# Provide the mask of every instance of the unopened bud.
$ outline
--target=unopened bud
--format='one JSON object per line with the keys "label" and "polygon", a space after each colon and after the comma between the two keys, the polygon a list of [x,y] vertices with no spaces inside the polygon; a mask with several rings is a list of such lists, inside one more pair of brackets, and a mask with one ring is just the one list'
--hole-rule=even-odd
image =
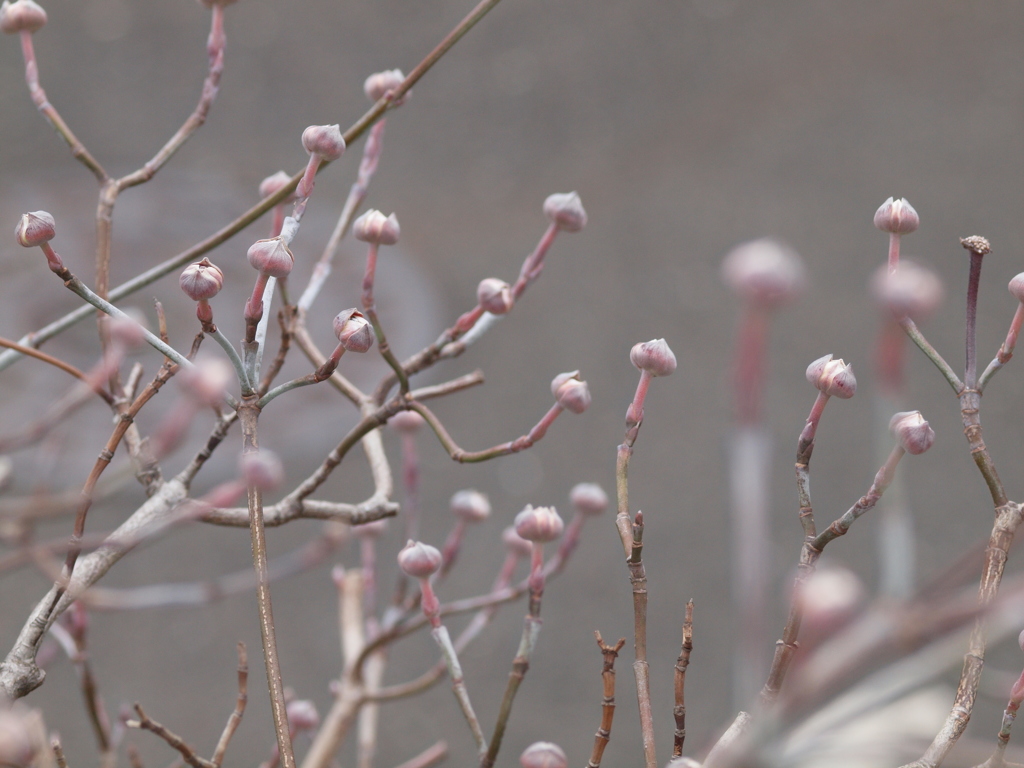
{"label": "unopened bud", "polygon": [[404,573],[415,578],[427,578],[439,569],[442,561],[441,553],[437,548],[420,542],[416,542],[410,539],[405,546],[399,553],[397,558],[399,566]]}
{"label": "unopened bud", "polygon": [[917,230],[919,226],[919,217],[916,211],[904,197],[895,201],[893,197],[889,197],[878,209],[874,216],[874,225],[881,231],[896,234],[908,234]]}
{"label": "unopened bud", "polygon": [[567,768],[567,757],[563,750],[556,744],[549,742],[535,742],[526,749],[520,756],[520,761],[522,768]]}
{"label": "unopened bud", "polygon": [[570,496],[571,503],[580,512],[587,515],[596,515],[604,512],[608,504],[608,497],[599,484],[583,482],[576,485],[571,489]]}
{"label": "unopened bud", "polygon": [[26,31],[32,33],[38,31],[47,22],[47,15],[43,8],[31,0],[16,0],[12,3],[5,0],[0,6],[0,31],[10,34]]}
{"label": "unopened bud", "polygon": [[126,348],[135,348],[145,343],[145,333],[147,322],[144,314],[136,308],[130,307],[125,310],[125,316],[116,316],[110,317],[108,327],[111,339],[114,343]]}
{"label": "unopened bud", "polygon": [[279,279],[287,277],[294,264],[294,256],[281,237],[257,240],[248,250],[247,257],[251,266],[263,274]]}
{"label": "unopened bud", "polygon": [[532,544],[521,536],[520,536],[513,525],[505,528],[502,534],[502,540],[508,550],[512,553],[522,557],[529,556],[532,551]]}
{"label": "unopened bud", "polygon": [[401,432],[410,433],[415,433],[425,422],[424,418],[417,412],[409,410],[410,411],[401,411],[389,420],[390,425]]}
{"label": "unopened bud", "polygon": [[911,455],[918,455],[923,453],[931,447],[935,439],[935,433],[919,411],[896,413],[890,421],[889,428],[902,448]]}
{"label": "unopened bud", "polygon": [[806,284],[805,269],[801,258],[793,249],[771,238],[763,238],[742,244],[732,249],[723,260],[721,270],[723,280],[731,289],[744,298],[770,308],[776,308],[792,300],[801,293]]}
{"label": "unopened bud", "polygon": [[[263,179],[259,186],[259,194],[261,198],[266,198],[276,193],[291,182],[291,177],[283,170],[275,173]],[[295,198],[294,191],[282,202],[287,202]]]}
{"label": "unopened bud", "polygon": [[833,359],[833,355],[829,354],[816,360],[809,365],[806,371],[806,377],[809,382],[825,395],[848,399],[854,395],[856,390],[856,382],[851,365],[846,364],[842,359]]}
{"label": "unopened bud", "polygon": [[191,299],[195,301],[207,300],[214,297],[223,287],[224,277],[223,272],[205,257],[202,261],[190,265],[184,269],[179,278],[179,284],[184,293]]}
{"label": "unopened bud", "polygon": [[1008,288],[1011,294],[1020,302],[1024,303],[1024,273],[1020,273],[1009,281]]}
{"label": "unopened bud", "polygon": [[809,629],[813,629],[820,634],[833,630],[848,619],[861,603],[865,592],[862,582],[854,572],[846,568],[838,566],[824,566],[815,571],[808,579],[799,585],[796,596]]}
{"label": "unopened bud", "polygon": [[227,388],[234,377],[234,370],[231,364],[219,357],[199,357],[193,366],[182,369],[175,378],[182,386],[186,393],[204,405],[214,406],[220,403]]}
{"label": "unopened bud", "polygon": [[373,346],[375,338],[372,326],[363,314],[354,307],[343,311],[336,316],[333,322],[334,332],[339,341],[346,350],[360,353],[365,352]]}
{"label": "unopened bud", "polygon": [[[375,102],[384,96],[388,91],[392,91],[400,86],[405,77],[401,70],[397,69],[393,69],[372,74],[364,81],[364,92],[371,101]],[[402,101],[411,94],[411,91],[403,95]]]}
{"label": "unopened bud", "polygon": [[346,147],[339,125],[308,126],[302,134],[302,144],[307,153],[315,155],[324,161],[330,162],[340,158]]}
{"label": "unopened bud", "polygon": [[386,217],[378,210],[370,209],[356,219],[353,225],[353,235],[360,241],[382,245],[393,245],[397,243],[400,235],[400,228],[399,223],[394,213]]}
{"label": "unopened bud", "polygon": [[486,278],[479,283],[477,291],[478,302],[483,309],[495,315],[503,315],[512,309],[514,302],[509,284],[504,281],[496,278]]}
{"label": "unopened bud", "polygon": [[630,354],[630,360],[638,370],[645,371],[656,377],[672,375],[677,365],[676,357],[663,338],[637,344],[632,347]]}
{"label": "unopened bud", "polygon": [[320,719],[316,706],[311,700],[292,700],[286,704],[286,712],[288,723],[295,732],[300,732],[313,730],[319,727]]}
{"label": "unopened bud", "polygon": [[909,260],[901,260],[895,270],[891,273],[887,265],[880,266],[872,278],[871,289],[875,299],[897,319],[908,317],[916,320],[925,317],[937,308],[943,297],[944,292],[941,281],[934,272]]}
{"label": "unopened bud", "polygon": [[560,537],[564,529],[564,524],[554,507],[535,507],[528,505],[514,518],[514,527],[519,536],[528,541],[539,543],[550,542]]}
{"label": "unopened bud", "polygon": [[19,244],[24,247],[37,247],[55,238],[55,222],[53,216],[45,210],[22,214],[16,229],[16,237]]}
{"label": "unopened bud", "polygon": [[559,405],[566,410],[576,414],[583,413],[589,406],[591,402],[591,397],[587,383],[580,378],[578,370],[560,374],[553,379],[551,385],[551,391]]}
{"label": "unopened bud", "polygon": [[543,205],[544,214],[561,230],[567,232],[578,232],[587,224],[587,215],[582,205],[579,195],[575,191],[568,193],[556,193],[547,197]]}
{"label": "unopened bud", "polygon": [[3,701],[0,710],[0,765],[21,768],[40,764],[43,758],[34,739],[34,732],[40,724],[38,714],[19,704],[9,705]]}
{"label": "unopened bud", "polygon": [[357,535],[374,539],[378,538],[386,532],[388,525],[388,518],[382,518],[373,521],[352,526],[351,530]]}
{"label": "unopened bud", "polygon": [[450,505],[452,512],[461,519],[471,523],[481,522],[490,515],[491,509],[487,495],[474,490],[467,489],[456,492],[451,498]]}
{"label": "unopened bud", "polygon": [[250,453],[242,453],[240,461],[240,470],[247,485],[251,485],[264,492],[269,492],[279,487],[284,480],[284,471],[282,463],[275,453],[264,449],[258,452]]}

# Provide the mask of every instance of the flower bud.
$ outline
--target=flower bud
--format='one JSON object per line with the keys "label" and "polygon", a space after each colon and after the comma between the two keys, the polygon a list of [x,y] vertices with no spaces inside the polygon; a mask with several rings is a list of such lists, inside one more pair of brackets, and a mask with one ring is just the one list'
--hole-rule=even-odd
{"label": "flower bud", "polygon": [[578,194],[574,191],[569,193],[558,193],[548,196],[543,205],[544,212],[551,222],[557,226],[560,230],[568,232],[578,232],[587,224],[587,216]]}
{"label": "flower bud", "polygon": [[632,347],[630,354],[630,360],[639,370],[648,372],[654,377],[671,375],[677,367],[676,358],[663,338],[637,344]]}
{"label": "flower bud", "polygon": [[[281,170],[263,179],[259,186],[259,192],[260,198],[266,198],[276,193],[291,182],[291,178],[285,171]],[[288,202],[294,199],[295,195],[294,191],[282,202]]]}
{"label": "flower bud", "polygon": [[225,360],[219,357],[198,357],[193,366],[181,369],[175,378],[182,386],[186,393],[202,404],[211,406],[218,405],[221,401],[225,392],[235,375],[233,366]]}
{"label": "flower bud", "polygon": [[[385,96],[387,92],[398,88],[405,79],[405,76],[400,69],[393,69],[372,74],[364,81],[364,92],[371,101],[375,102]],[[403,96],[402,101],[412,92],[410,91]]]}
{"label": "flower bud", "polygon": [[439,569],[442,561],[441,553],[437,548],[420,542],[414,542],[411,538],[399,553],[397,558],[399,566],[404,573],[415,578],[427,578]]}
{"label": "flower bud", "polygon": [[490,515],[491,509],[488,498],[485,494],[471,489],[457,491],[452,497],[450,503],[451,510],[456,516],[465,521],[471,523],[481,522]]}
{"label": "flower bud", "polygon": [[319,727],[320,719],[316,706],[311,700],[291,700],[286,705],[286,714],[288,722],[291,728],[298,732],[314,730]]}
{"label": "flower bud", "polygon": [[554,507],[535,507],[528,505],[514,518],[514,527],[517,534],[525,540],[537,543],[549,542],[558,538],[564,530],[564,523]]}
{"label": "flower bud", "polygon": [[809,631],[813,631],[820,636],[834,630],[852,616],[864,598],[865,590],[862,582],[854,572],[841,566],[825,566],[818,568],[805,582],[799,583],[795,596],[803,612],[804,620]]}
{"label": "flower bud", "polygon": [[195,301],[207,300],[214,297],[223,287],[224,276],[222,271],[206,258],[199,262],[190,265],[184,269],[179,278],[179,284],[184,293],[191,299]]}
{"label": "flower bud", "polygon": [[792,300],[801,293],[806,284],[805,270],[800,256],[791,248],[770,238],[763,238],[738,245],[724,257],[721,269],[722,278],[729,287],[743,298],[770,308],[776,308]]}
{"label": "flower bud", "polygon": [[574,507],[580,512],[587,515],[596,515],[602,513],[608,506],[608,497],[599,484],[583,482],[574,486],[570,493],[570,500]]}
{"label": "flower bud", "polygon": [[324,161],[330,162],[340,158],[346,147],[345,142],[338,124],[332,125],[310,126],[305,129],[302,135],[302,143],[305,150],[311,155],[315,155]]}
{"label": "flower bud", "polygon": [[902,448],[911,455],[918,455],[923,453],[931,447],[935,439],[935,433],[919,411],[896,413],[890,421],[889,428]]}
{"label": "flower bud", "polygon": [[502,532],[502,540],[508,550],[512,553],[522,557],[529,556],[532,551],[532,544],[521,536],[519,535],[514,526],[509,526]]}
{"label": "flower bud", "polygon": [[9,34],[25,31],[33,33],[39,30],[47,22],[47,15],[43,8],[31,0],[16,0],[12,3],[5,0],[0,6],[0,31]]}
{"label": "flower bud", "polygon": [[825,395],[848,399],[854,395],[856,390],[856,382],[851,365],[847,365],[842,359],[833,359],[833,355],[829,354],[816,360],[809,365],[806,371],[806,377],[809,382]]}
{"label": "flower bud", "polygon": [[556,744],[549,742],[536,742],[531,745],[520,755],[521,768],[567,768],[567,758],[563,750]]}
{"label": "flower bud", "polygon": [[241,454],[240,467],[241,473],[247,485],[251,485],[263,492],[272,491],[281,485],[284,480],[284,470],[281,461],[273,452],[264,449],[258,452]]}
{"label": "flower bud", "polygon": [[1023,631],[1019,634],[1018,639],[1018,643],[1022,650],[1023,652],[1024,650],[1024,631]]}
{"label": "flower bud", "polygon": [[908,234],[917,230],[919,226],[919,217],[916,211],[904,197],[895,201],[893,197],[889,197],[878,209],[874,216],[874,224],[879,230],[895,234]]}
{"label": "flower bud", "polygon": [[896,319],[907,317],[917,320],[930,314],[942,300],[944,291],[940,280],[934,272],[909,260],[902,260],[891,274],[887,265],[880,266],[876,271],[871,282],[871,290],[875,298]]}
{"label": "flower bud", "polygon": [[125,348],[135,348],[141,346],[145,341],[145,332],[147,323],[145,315],[137,308],[131,307],[125,310],[125,316],[118,316],[110,317],[108,327],[111,340]]}
{"label": "flower bud", "polygon": [[591,397],[587,383],[579,378],[579,370],[560,374],[553,379],[551,385],[551,391],[559,405],[566,410],[578,414],[583,413],[589,406],[591,402]]}
{"label": "flower bud", "polygon": [[53,216],[45,210],[22,214],[16,229],[16,237],[19,244],[24,247],[37,247],[55,238],[55,222]]}
{"label": "flower bud", "polygon": [[408,433],[415,433],[425,422],[424,418],[417,412],[409,410],[399,412],[388,421],[390,425],[401,432]]}
{"label": "flower bud", "polygon": [[372,326],[363,314],[354,307],[340,312],[333,321],[334,332],[339,341],[346,350],[360,353],[365,352],[373,346],[375,338]]}
{"label": "flower bud", "polygon": [[279,279],[287,277],[294,264],[294,256],[281,237],[257,240],[248,250],[247,255],[250,265],[261,273]]}
{"label": "flower bud", "polygon": [[477,293],[478,302],[483,309],[495,315],[503,315],[512,309],[514,302],[510,287],[505,281],[495,278],[486,278],[479,283]]}
{"label": "flower bud", "polygon": [[1020,302],[1024,303],[1024,273],[1020,273],[1009,281],[1008,288],[1011,294]]}
{"label": "flower bud", "polygon": [[394,212],[386,217],[378,210],[370,209],[356,219],[353,225],[353,233],[356,239],[365,242],[381,245],[393,245],[397,243],[400,235],[400,227]]}
{"label": "flower bud", "polygon": [[43,724],[37,710],[30,710],[20,704],[10,705],[3,701],[0,711],[0,765],[21,768],[43,764],[43,755],[39,754],[40,748],[34,737]]}

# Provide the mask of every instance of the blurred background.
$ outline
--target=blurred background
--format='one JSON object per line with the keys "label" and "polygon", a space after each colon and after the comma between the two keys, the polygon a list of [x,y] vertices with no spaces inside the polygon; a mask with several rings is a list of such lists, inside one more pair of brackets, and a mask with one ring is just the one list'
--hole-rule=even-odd
{"label": "blurred background", "polygon": [[[471,450],[523,435],[550,405],[549,379],[577,367],[590,384],[595,405],[580,418],[565,414],[532,451],[472,467],[455,466],[429,434],[421,434],[425,540],[439,545],[451,523],[450,494],[471,486],[491,496],[493,518],[470,532],[462,560],[441,591],[442,600],[475,594],[494,577],[501,531],[527,502],[568,508],[568,489],[583,480],[614,490],[614,458],[637,375],[627,355],[634,342],[665,336],[680,361],[676,375],[653,383],[630,471],[631,507],[644,510],[650,599],[649,645],[660,759],[671,754],[672,679],[685,601],[695,599],[694,649],[687,681],[687,754],[701,751],[735,713],[730,675],[738,621],[728,606],[732,572],[727,455],[732,413],[730,382],[739,303],[718,277],[722,256],[737,243],[770,234],[791,244],[805,259],[810,290],[778,315],[771,334],[765,420],[773,443],[765,660],[781,627],[801,538],[792,475],[794,444],[816,394],[803,378],[806,364],[828,352],[852,362],[860,384],[856,398],[829,406],[819,431],[812,476],[819,527],[841,514],[865,492],[874,474],[872,353],[881,323],[866,283],[886,256],[887,238],[872,226],[873,211],[890,195],[907,197],[921,215],[921,229],[904,239],[903,253],[931,266],[946,283],[947,302],[922,328],[955,368],[961,368],[966,256],[957,238],[980,233],[993,241],[982,278],[978,358],[992,359],[1016,306],[1005,285],[1024,266],[1020,208],[1024,184],[1024,7],[1017,3],[638,0],[629,3],[505,0],[417,85],[408,103],[388,118],[383,157],[366,204],[398,215],[403,239],[380,259],[377,307],[401,357],[431,341],[474,301],[477,281],[492,275],[512,281],[547,224],[540,205],[551,192],[578,191],[590,217],[586,230],[556,239],[544,272],[511,314],[465,355],[421,377],[433,383],[481,368],[488,384],[435,404],[454,438]],[[265,175],[302,168],[301,131],[312,123],[352,124],[366,109],[362,80],[385,67],[409,71],[472,6],[462,0],[245,1],[227,10],[227,57],[220,95],[205,126],[152,183],[124,193],[114,214],[114,285],[202,239],[251,206]],[[121,175],[145,162],[192,111],[205,73],[208,13],[193,1],[50,0],[48,25],[35,38],[43,86],[70,126],[110,172]],[[248,642],[252,669],[249,708],[228,759],[237,764],[265,760],[273,744],[253,592],[198,608],[93,614],[91,657],[108,708],[135,701],[208,754],[234,702],[235,641]],[[620,660],[617,714],[605,763],[639,762],[639,739],[632,675],[632,605],[611,511],[588,527],[573,563],[544,595],[544,630],[513,713],[500,764],[509,765],[532,740],[557,740],[577,765],[587,758],[600,715],[600,658],[591,633],[630,639]],[[15,37],[0,44],[0,223],[41,207],[57,217],[57,248],[73,271],[91,281],[96,184],[32,108]],[[917,517],[918,579],[933,577],[991,529],[991,504],[962,441],[957,400],[922,355],[910,354],[907,406],[921,409],[939,436],[932,452],[904,463],[907,494]],[[322,565],[272,588],[286,684],[326,712],[340,664],[331,565],[359,563],[354,545]],[[120,562],[103,583],[122,586],[202,579],[246,568],[251,554],[244,529],[182,530]],[[281,397],[262,419],[261,443],[285,458],[289,482],[303,478],[355,420],[349,404],[324,386]],[[96,401],[38,447],[16,455],[11,496],[79,488],[109,430],[109,412]],[[472,741],[444,682],[428,695],[384,709],[378,766],[397,765],[444,735],[456,764],[472,759]],[[34,255],[3,239],[0,334],[15,339],[78,305]],[[524,607],[509,606],[462,658],[469,689],[486,729],[493,722],[519,635]],[[1012,498],[1020,498],[1023,377],[1013,362],[984,396],[985,436]],[[303,286],[354,178],[361,143],[321,175],[297,240],[293,284]],[[58,658],[45,685],[28,698],[61,734],[72,766],[90,764],[93,746],[71,665]],[[1,373],[0,431],[24,427],[68,386],[62,375],[29,360]],[[227,274],[228,289],[213,301],[218,324],[233,339],[242,334],[241,307],[254,279],[244,250],[270,226],[265,219],[209,255]],[[333,345],[329,319],[357,300],[365,252],[348,241],[309,324],[323,349]],[[24,569],[0,579],[0,644],[5,652],[48,582]],[[163,300],[176,346],[185,349],[196,329],[193,308],[170,276],[124,302],[154,318],[152,298]],[[875,522],[869,514],[825,558],[854,570],[873,593],[878,571]],[[418,634],[394,646],[387,681],[409,680],[434,660],[432,641]],[[355,451],[319,497],[356,502],[371,491],[364,457]],[[88,530],[111,529],[143,500],[139,486],[128,484],[92,510]],[[95,328],[86,322],[44,348],[84,368],[96,360]],[[997,686],[970,725],[969,736],[992,741],[1007,692]],[[199,494],[235,473],[236,432],[194,488]],[[312,521],[270,531],[271,555],[288,552],[319,529]],[[368,387],[384,369],[378,360],[344,358],[343,370]],[[201,445],[211,422],[200,416],[184,449],[164,464],[170,475]],[[149,734],[130,734],[149,766],[172,759],[167,747]],[[1012,643],[992,650],[991,663],[1017,674],[1022,658]],[[388,564],[402,542],[394,524],[380,547]],[[163,405],[142,412],[141,429],[153,429]],[[154,374],[159,360],[146,351],[138,356]],[[387,434],[388,450],[397,463],[398,436]],[[306,371],[297,353],[285,373]],[[41,532],[65,535],[66,519]]]}

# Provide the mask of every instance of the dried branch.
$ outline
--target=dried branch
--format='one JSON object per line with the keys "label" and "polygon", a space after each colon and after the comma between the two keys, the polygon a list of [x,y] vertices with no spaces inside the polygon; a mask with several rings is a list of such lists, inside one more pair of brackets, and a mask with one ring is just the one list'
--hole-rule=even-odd
{"label": "dried branch", "polygon": [[602,676],[603,690],[601,723],[596,733],[593,748],[586,768],[599,768],[606,747],[609,741],[615,710],[615,673],[614,664],[619,652],[625,644],[625,638],[620,639],[614,646],[605,644],[599,631],[595,630],[595,637],[603,658]]}

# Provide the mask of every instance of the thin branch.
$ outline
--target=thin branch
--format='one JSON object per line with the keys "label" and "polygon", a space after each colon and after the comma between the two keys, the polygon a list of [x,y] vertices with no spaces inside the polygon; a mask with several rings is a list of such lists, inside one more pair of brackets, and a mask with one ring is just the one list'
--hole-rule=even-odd
{"label": "thin branch", "polygon": [[681,757],[686,734],[685,723],[686,714],[685,699],[685,678],[693,646],[692,642],[693,632],[693,599],[687,602],[682,632],[682,640],[680,653],[675,666],[674,683],[674,693],[675,705],[673,709],[673,714],[676,726],[674,734],[673,757]]}
{"label": "thin branch", "polygon": [[193,768],[217,768],[212,762],[201,757],[180,737],[158,722],[149,718],[137,702],[134,707],[139,719],[126,721],[126,725],[131,728],[136,728],[148,730],[161,738],[170,746],[179,752],[184,760]]}
{"label": "thin branch", "polygon": [[99,396],[110,406],[114,403],[113,397],[82,371],[72,365],[32,348],[0,337],[0,346],[17,351],[24,355],[29,356],[49,364],[83,381],[89,388],[93,392]]}
{"label": "thin branch", "polygon": [[237,671],[238,683],[238,692],[235,708],[229,717],[210,761],[215,768],[220,768],[228,745],[242,719],[247,703],[247,688],[248,672],[247,653],[245,643],[239,642],[237,646],[238,658],[238,667]]}
{"label": "thin branch", "polygon": [[596,733],[593,748],[586,768],[599,768],[606,747],[609,741],[615,710],[615,673],[614,664],[619,652],[625,644],[625,638],[620,639],[614,646],[605,644],[599,631],[595,630],[595,637],[603,658],[602,675],[603,690],[601,723]]}

